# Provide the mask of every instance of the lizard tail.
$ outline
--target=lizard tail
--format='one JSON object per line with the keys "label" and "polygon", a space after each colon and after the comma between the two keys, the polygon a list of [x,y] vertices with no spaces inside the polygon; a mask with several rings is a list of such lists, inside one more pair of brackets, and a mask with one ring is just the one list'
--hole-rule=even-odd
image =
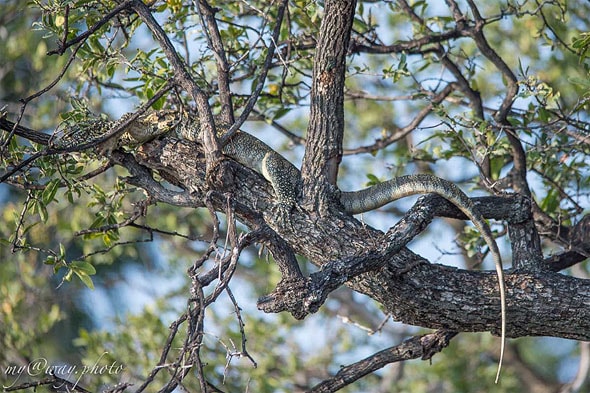
{"label": "lizard tail", "polygon": [[365,189],[353,192],[341,192],[340,201],[348,214],[357,214],[373,210],[391,202],[407,196],[432,193],[437,194],[451,202],[469,218],[480,232],[493,255],[498,281],[501,305],[501,347],[499,363],[495,382],[498,382],[504,357],[506,325],[506,307],[505,284],[501,257],[498,247],[487,223],[469,197],[458,187],[452,182],[427,174],[412,175],[397,177]]}

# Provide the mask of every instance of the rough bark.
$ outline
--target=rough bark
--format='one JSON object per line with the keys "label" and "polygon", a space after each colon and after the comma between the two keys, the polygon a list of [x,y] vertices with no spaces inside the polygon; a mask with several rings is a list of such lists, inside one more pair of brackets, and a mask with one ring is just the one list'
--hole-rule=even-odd
{"label": "rough bark", "polygon": [[308,126],[306,150],[302,166],[304,205],[310,205],[313,209],[320,210],[328,197],[329,190],[328,186],[335,184],[342,153],[342,143],[344,127],[344,115],[343,111],[346,58],[356,3],[356,0],[334,0],[325,2],[325,13],[320,30],[313,71],[313,80],[311,94],[310,121]]}
{"label": "rough bark", "polygon": [[[302,209],[294,209],[288,223],[280,220],[275,208],[272,188],[260,175],[221,156],[215,136],[208,94],[200,89],[149,8],[142,1],[130,0],[120,6],[135,11],[151,31],[174,70],[174,84],[191,96],[205,130],[202,145],[169,137],[147,144],[135,155],[116,151],[111,161],[128,169],[131,175],[126,181],[145,189],[153,200],[178,206],[205,207],[225,211],[229,194],[236,218],[255,231],[255,239],[269,248],[282,274],[282,279],[274,292],[258,300],[259,309],[269,312],[288,311],[299,319],[320,308],[329,293],[340,285],[345,285],[376,300],[397,321],[447,332],[488,331],[499,335],[501,317],[497,278],[493,272],[469,271],[431,263],[404,247],[437,216],[465,219],[457,209],[441,198],[430,196],[423,198],[385,234],[342,212],[338,204],[335,186],[341,156],[344,125],[343,96],[347,56],[356,0],[326,0],[314,62],[309,124],[302,170],[303,188]],[[517,269],[506,274],[507,300],[507,337],[542,335],[590,341],[590,281],[554,273],[559,269],[588,257],[588,220],[579,223],[571,238],[576,247],[558,258],[542,260],[541,243],[533,218],[547,226],[555,225],[531,206],[530,191],[526,182],[526,154],[507,117],[517,90],[516,78],[488,44],[483,34],[483,20],[470,0],[476,23],[468,30],[457,8],[453,10],[458,30],[439,36],[440,40],[466,35],[473,39],[481,51],[509,81],[510,85],[496,117],[496,126],[507,132],[515,159],[512,186],[521,195],[477,198],[477,206],[486,218],[500,219],[508,223],[514,265]],[[431,110],[457,87],[467,97],[478,118],[484,119],[484,108],[480,93],[473,88],[439,43],[433,50],[456,81],[432,100],[432,104],[402,133],[389,139],[386,144],[414,129]],[[231,120],[231,96],[228,70],[220,39],[215,31],[214,9],[202,8],[204,19],[213,32],[210,42],[218,58],[220,100],[224,105],[225,117]],[[295,258],[296,253],[321,268],[307,278],[302,275]],[[157,171],[163,178],[184,191],[170,190],[153,179],[151,170]],[[21,127],[14,132],[43,143],[45,139]],[[248,103],[253,105],[263,85],[268,65]],[[401,1],[402,8],[415,22],[422,23],[407,2]],[[392,46],[382,48],[384,53],[422,48],[419,40],[414,46],[398,49]],[[378,48],[352,44],[354,50],[373,51]],[[489,176],[489,163],[484,160],[482,173]],[[275,27],[276,38],[281,28],[280,16]],[[270,48],[266,65],[271,63],[273,56]],[[351,370],[358,377],[366,371]],[[248,116],[248,110],[243,110],[242,121]],[[431,36],[424,44],[437,42]],[[0,127],[9,129],[1,118]],[[343,381],[349,377],[343,372]]]}
{"label": "rough bark", "polygon": [[[292,226],[282,227],[272,213],[273,189],[260,175],[229,161],[218,178],[220,182],[214,190],[204,181],[205,161],[200,145],[168,138],[145,146],[142,164],[159,170],[167,180],[190,191],[186,193],[195,206],[199,206],[207,193],[212,192],[214,205],[221,210],[226,202],[222,193],[231,191],[236,208],[236,217],[250,226],[260,226],[265,221],[284,238],[290,248],[321,268],[327,264],[333,268],[341,264],[343,271],[350,268],[350,263],[370,263],[378,268],[351,279],[346,285],[377,300],[398,321],[418,326],[464,331],[490,331],[497,334],[499,330],[500,314],[496,275],[491,272],[469,271],[431,263],[405,248],[392,255],[391,251],[395,233],[384,234],[333,208],[329,215],[320,218],[295,210],[292,215]],[[590,339],[590,285],[589,281],[549,272],[513,272],[506,275],[508,310],[508,337],[542,335],[585,340]],[[478,198],[478,204],[486,216],[493,217],[491,203],[514,215],[516,221],[522,219],[523,198],[490,198]],[[419,207],[411,211],[413,216],[427,208],[442,216],[459,217],[458,213],[437,198],[424,198]],[[302,282],[295,279],[291,293],[288,282],[282,290],[286,293],[302,294]],[[166,203],[179,204],[161,193],[159,199]],[[416,225],[412,216],[407,218],[408,225]]]}

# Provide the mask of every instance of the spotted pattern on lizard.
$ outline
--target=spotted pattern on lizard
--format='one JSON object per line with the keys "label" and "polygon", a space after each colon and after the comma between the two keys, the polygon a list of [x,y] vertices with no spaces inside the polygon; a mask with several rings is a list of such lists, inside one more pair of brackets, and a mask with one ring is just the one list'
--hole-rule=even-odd
{"label": "spotted pattern on lizard", "polygon": [[[365,189],[353,192],[341,192],[340,201],[345,211],[351,215],[370,211],[406,196],[432,193],[440,195],[458,207],[476,226],[492,253],[498,279],[501,308],[501,352],[496,382],[500,373],[505,347],[506,317],[506,291],[501,257],[497,244],[487,223],[469,197],[452,182],[427,174],[417,174],[394,178]],[[248,133],[237,131],[222,149],[223,153],[243,165],[258,172],[272,184],[278,204],[290,211],[297,203],[297,197],[301,183],[299,170],[291,163],[266,144]],[[147,112],[141,115],[122,130],[120,134],[101,142],[99,148],[107,153],[120,146],[137,146],[168,132],[175,131],[179,137],[193,141],[199,141],[201,132],[198,121],[174,111],[164,110]],[[101,118],[91,119],[86,122],[65,126],[66,133],[53,139],[54,146],[64,148],[79,145],[103,138],[108,132],[129,119],[132,114],[126,114],[119,121],[109,122]],[[218,132],[222,133],[227,127],[220,125]]]}

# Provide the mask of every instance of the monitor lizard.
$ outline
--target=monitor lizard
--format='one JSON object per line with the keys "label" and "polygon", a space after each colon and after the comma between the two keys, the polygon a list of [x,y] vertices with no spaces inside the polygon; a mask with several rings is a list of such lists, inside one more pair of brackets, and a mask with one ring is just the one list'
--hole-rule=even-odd
{"label": "monitor lizard", "polygon": [[[498,279],[501,307],[501,349],[496,381],[498,381],[504,356],[506,323],[506,304],[505,285],[502,262],[498,246],[486,221],[468,196],[454,183],[429,174],[413,174],[394,178],[358,191],[340,193],[340,202],[345,211],[350,214],[357,214],[373,210],[405,196],[433,193],[439,195],[452,203],[466,215],[480,232],[492,254]],[[266,144],[251,134],[238,130],[222,148],[223,154],[260,174],[272,185],[278,204],[290,211],[296,204],[301,181],[300,171],[290,162]],[[119,146],[133,146],[140,145],[165,133],[173,131],[181,138],[193,141],[200,141],[200,125],[198,121],[176,111],[170,110],[149,111],[139,116],[114,137],[100,143],[99,150],[103,153],[108,153]],[[111,130],[130,118],[131,114],[126,114],[120,120],[111,122],[101,118],[94,118],[82,123],[68,123],[63,126],[63,133],[50,140],[50,147],[65,148],[88,143],[94,139],[103,138]],[[230,127],[218,126],[218,133]]]}

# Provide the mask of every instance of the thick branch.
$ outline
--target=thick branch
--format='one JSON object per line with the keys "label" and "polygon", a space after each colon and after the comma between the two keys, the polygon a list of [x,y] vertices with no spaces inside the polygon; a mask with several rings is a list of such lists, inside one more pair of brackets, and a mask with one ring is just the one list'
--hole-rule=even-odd
{"label": "thick branch", "polygon": [[[510,173],[514,190],[518,193],[530,198],[531,194],[527,179],[527,172],[526,154],[516,131],[509,122],[508,117],[513,102],[518,92],[518,80],[510,68],[506,63],[489,44],[483,32],[485,21],[480,14],[476,4],[471,0],[467,1],[475,19],[476,27],[471,30],[471,36],[484,56],[490,60],[502,74],[507,84],[507,90],[501,105],[495,117],[499,125],[505,130],[512,149],[513,167]],[[513,249],[513,265],[520,268],[530,270],[544,270],[548,268],[543,262],[543,257],[540,238],[532,219],[526,222],[510,226],[510,236]],[[521,251],[526,249],[525,254]]]}
{"label": "thick branch", "polygon": [[336,184],[338,166],[341,160],[342,152],[342,142],[344,127],[344,115],[343,111],[346,53],[355,12],[356,0],[327,0],[325,6],[325,12],[320,31],[319,40],[316,49],[316,57],[314,63],[311,97],[310,120],[308,128],[308,135],[302,169],[304,204],[308,204],[316,210],[326,196],[324,187],[329,184]]}
{"label": "thick branch", "polygon": [[10,134],[14,129],[14,134],[24,138],[28,140],[45,146],[49,144],[50,135],[28,128],[10,121],[3,116],[0,116],[0,129]]}
{"label": "thick branch", "polygon": [[175,78],[185,91],[189,93],[195,102],[203,132],[203,141],[206,148],[207,164],[209,169],[219,159],[221,155],[219,147],[213,127],[214,123],[210,105],[209,106],[208,97],[203,90],[199,87],[181,59],[170,40],[163,29],[155,19],[147,5],[139,0],[134,0],[132,6],[133,9],[147,26],[160,46],[174,70]]}
{"label": "thick branch", "polygon": [[[367,291],[400,321],[418,326],[466,331],[484,331],[492,329],[498,335],[500,315],[495,278],[492,274],[461,270],[439,265],[420,264],[402,277],[397,274],[394,268],[388,267],[382,270],[380,275],[367,277],[353,286],[367,287]],[[507,300],[507,337],[538,336],[550,336],[586,340],[590,339],[590,306],[590,281],[553,273],[519,274],[506,274]],[[371,290],[375,285],[381,288],[381,292]]]}
{"label": "thick branch", "polygon": [[[432,328],[442,328],[460,331],[495,331],[499,329],[500,312],[496,273],[468,271],[429,263],[405,248],[392,255],[384,235],[350,217],[336,212],[321,218],[311,218],[297,210],[291,214],[293,230],[285,230],[281,234],[293,250],[319,266],[324,266],[327,262],[356,259],[356,263],[370,262],[383,268],[370,271],[350,280],[347,284],[354,290],[364,293],[383,304],[385,310],[401,322]],[[513,273],[506,276],[508,307],[508,336],[515,337],[529,335],[543,335],[581,339],[588,339],[590,330],[590,282],[553,273]],[[207,184],[203,181],[204,166],[203,157],[196,144],[165,139],[154,143],[160,144],[161,154],[147,154],[145,164],[158,169],[168,180],[200,193],[207,192]],[[271,210],[273,188],[259,175],[232,162],[232,174],[224,177],[227,190],[221,187],[218,192],[230,190],[237,204],[236,217],[246,223],[261,219],[257,211]],[[515,198],[514,212],[522,206],[522,198]],[[295,280],[293,286],[301,289],[305,282]],[[271,222],[277,219],[265,213],[265,220]],[[219,205],[222,210],[224,201],[220,198]],[[304,293],[295,291],[295,295]]]}
{"label": "thick branch", "polygon": [[339,390],[357,380],[389,364],[401,361],[420,358],[424,360],[430,359],[437,353],[443,350],[457,333],[444,330],[440,330],[434,333],[413,337],[396,346],[385,349],[351,365],[341,367],[337,374],[315,386],[308,391],[313,393],[334,392]]}

